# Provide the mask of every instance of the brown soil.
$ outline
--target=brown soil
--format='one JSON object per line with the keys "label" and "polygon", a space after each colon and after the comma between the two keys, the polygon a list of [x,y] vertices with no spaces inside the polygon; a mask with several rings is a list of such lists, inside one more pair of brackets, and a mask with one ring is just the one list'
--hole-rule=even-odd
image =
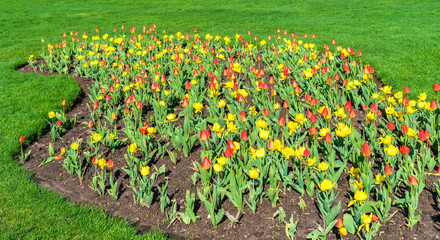
{"label": "brown soil", "polygon": [[[284,224],[279,223],[273,218],[273,214],[281,207],[285,210],[288,220],[292,213],[295,220],[300,219],[297,229],[297,239],[305,239],[308,233],[317,228],[317,224],[322,224],[314,199],[306,195],[302,196],[293,190],[279,193],[281,198],[274,209],[266,198],[254,214],[247,208],[238,223],[232,229],[229,227],[230,221],[225,217],[216,230],[212,228],[211,220],[207,216],[207,211],[200,201],[196,199],[195,210],[197,215],[201,217],[196,223],[187,225],[179,220],[167,228],[169,223],[160,211],[160,204],[158,200],[158,192],[155,193],[155,200],[150,208],[142,207],[133,203],[132,190],[127,188],[128,176],[120,169],[127,166],[123,156],[126,151],[125,146],[113,153],[101,146],[101,153],[105,159],[112,159],[115,163],[113,172],[116,179],[119,183],[119,199],[116,201],[107,194],[101,197],[88,187],[93,174],[93,166],[88,166],[84,179],[84,184],[80,185],[77,177],[70,177],[63,167],[61,161],[54,161],[42,167],[37,167],[45,158],[49,157],[48,148],[51,138],[49,132],[37,141],[32,143],[28,148],[33,150],[31,156],[24,165],[34,176],[37,183],[64,196],[68,200],[102,209],[108,213],[128,220],[143,232],[159,229],[174,238],[181,239],[285,239]],[[429,175],[426,189],[421,195],[418,209],[422,210],[422,218],[420,223],[410,230],[405,226],[405,213],[400,209],[392,220],[382,225],[379,231],[383,233],[375,239],[439,239],[440,221],[440,212],[435,198],[436,192],[432,182],[437,181],[435,177]],[[192,193],[196,193],[196,187],[192,183],[191,177],[194,171],[192,162],[200,158],[201,149],[197,145],[190,157],[184,157],[182,153],[175,151],[178,155],[178,164],[173,164],[167,155],[162,159],[154,159],[153,163],[159,166],[165,164],[167,168],[166,176],[170,178],[168,192],[171,199],[175,199],[178,204],[178,211],[184,212],[185,193],[188,188]],[[82,91],[75,104],[67,114],[68,119],[77,114],[78,124],[63,135],[61,140],[57,140],[53,145],[56,151],[71,144],[73,138],[80,139],[85,143],[90,133],[88,126],[80,123],[89,121],[90,117],[87,108],[87,104],[92,105],[87,95],[93,80],[72,76],[78,83]],[[344,175],[338,183],[336,191],[340,193],[336,201],[341,201],[344,212],[349,201],[347,190],[348,188],[348,175]],[[50,75],[48,72],[41,73],[26,65],[19,68],[20,72]],[[222,206],[225,211],[235,215],[236,210],[228,200]],[[366,117],[360,110],[354,125],[359,129],[361,121]],[[303,212],[298,205],[301,198],[305,200],[307,207]],[[327,239],[339,239],[337,232],[331,232]],[[87,151],[88,145],[83,143],[83,150]],[[375,77],[376,83],[380,86],[381,82]],[[352,236],[346,239],[358,239]],[[161,176],[159,184],[164,181]],[[170,150],[174,149],[169,145]]]}

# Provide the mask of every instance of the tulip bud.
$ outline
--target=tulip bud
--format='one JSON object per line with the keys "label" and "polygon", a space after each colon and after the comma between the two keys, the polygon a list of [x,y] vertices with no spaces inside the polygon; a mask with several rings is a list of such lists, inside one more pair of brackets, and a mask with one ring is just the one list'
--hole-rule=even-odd
{"label": "tulip bud", "polygon": [[389,122],[387,126],[388,129],[392,131],[395,129],[395,124],[393,122]]}
{"label": "tulip bud", "polygon": [[403,145],[400,147],[400,151],[402,155],[406,155],[410,153],[410,148],[405,145]]}
{"label": "tulip bud", "polygon": [[305,157],[309,157],[310,155],[310,153],[308,149],[306,148],[303,153],[304,158]]}
{"label": "tulip bud", "polygon": [[244,96],[242,94],[238,94],[237,99],[238,102],[244,102],[245,100]]}
{"label": "tulip bud", "polygon": [[353,118],[352,119],[356,117],[356,113],[355,113],[354,109],[351,109],[349,113],[349,118]]}
{"label": "tulip bud", "polygon": [[211,167],[211,163],[209,159],[206,157],[205,157],[202,163],[202,168],[206,170],[210,168]]}
{"label": "tulip bud", "polygon": [[112,168],[114,165],[114,163],[110,158],[107,163],[108,168]]}
{"label": "tulip bud", "polygon": [[404,93],[409,94],[407,93],[411,93],[410,92],[409,88],[405,86],[404,89]]}
{"label": "tulip bud", "polygon": [[64,98],[61,103],[63,107],[64,106],[66,105],[66,100]]}
{"label": "tulip bud", "polygon": [[191,85],[189,81],[188,80],[185,84],[185,88],[188,90],[192,89],[191,88]]}
{"label": "tulip bud", "polygon": [[205,141],[208,140],[209,136],[208,137],[209,131],[208,134],[205,130],[201,130],[200,135],[200,139],[201,141]]}
{"label": "tulip bud", "polygon": [[430,107],[432,110],[436,110],[438,106],[437,102],[434,100],[432,100],[430,106]]}
{"label": "tulip bud", "polygon": [[391,167],[387,164],[386,163],[385,170],[384,171],[385,175],[389,176],[392,175],[393,171]]}
{"label": "tulip bud", "polygon": [[339,229],[339,231],[342,236],[346,236],[348,234],[348,230],[344,227],[343,227]]}
{"label": "tulip bud", "polygon": [[226,149],[225,153],[225,157],[229,158],[233,156],[233,152],[231,148],[228,146]]}
{"label": "tulip bud", "polygon": [[317,104],[317,99],[315,98],[310,100],[310,105],[312,106],[316,106]]}
{"label": "tulip bud", "polygon": [[311,99],[312,99],[310,95],[308,94],[307,93],[305,97],[306,101],[309,101],[309,103]]}
{"label": "tulip bud", "polygon": [[263,113],[264,113],[265,116],[269,116],[270,115],[270,111],[268,109],[264,109]]}
{"label": "tulip bud", "polygon": [[440,91],[440,84],[438,83],[434,83],[433,86],[433,91],[436,92]]}
{"label": "tulip bud", "polygon": [[289,107],[289,105],[286,99],[283,104],[283,108],[288,109]]}
{"label": "tulip bud", "polygon": [[316,115],[312,114],[310,118],[311,123],[316,123],[317,119]]}
{"label": "tulip bud", "polygon": [[61,126],[63,124],[61,120],[58,120],[57,123],[58,126]]}
{"label": "tulip bud", "polygon": [[309,134],[312,135],[316,135],[318,132],[316,128],[312,126],[313,127],[309,127]]}
{"label": "tulip bud", "polygon": [[411,176],[410,179],[410,185],[415,186],[419,185],[418,184],[418,183],[417,179],[413,176]]}
{"label": "tulip bud", "polygon": [[93,157],[92,160],[92,164],[96,164],[95,165],[99,162],[99,158],[95,157]]}
{"label": "tulip bud", "polygon": [[139,109],[142,109],[143,107],[143,105],[141,101],[139,101],[136,106],[138,110]]}
{"label": "tulip bud", "polygon": [[408,132],[408,126],[407,128],[406,124],[403,124],[401,128],[402,133],[404,133],[404,134]]}
{"label": "tulip bud", "polygon": [[88,122],[88,127],[90,127],[90,128],[94,126],[93,122],[91,121]]}
{"label": "tulip bud", "polygon": [[185,107],[189,106],[189,102],[187,98],[188,97],[184,97],[184,98],[181,105],[184,107]]}
{"label": "tulip bud", "polygon": [[246,122],[247,121],[246,114],[243,110],[240,112],[240,121],[242,122]]}
{"label": "tulip bud", "polygon": [[98,109],[99,107],[99,102],[95,102],[93,107],[94,109]]}
{"label": "tulip bud", "polygon": [[329,115],[328,109],[325,107],[322,112],[322,116],[326,117],[327,116]]}
{"label": "tulip bud", "polygon": [[285,117],[283,116],[281,116],[278,121],[279,126],[285,126],[286,124]]}
{"label": "tulip bud", "polygon": [[372,153],[369,145],[367,141],[362,145],[362,155],[366,157],[370,156]]}
{"label": "tulip bud", "polygon": [[19,142],[22,143],[26,142],[25,141],[25,137],[24,136],[20,136],[19,138]]}
{"label": "tulip bud", "polygon": [[408,97],[405,97],[402,101],[402,105],[405,106],[409,106],[410,102],[409,104],[409,100]]}
{"label": "tulip bud", "polygon": [[332,142],[332,138],[330,134],[331,133],[327,133],[324,138],[324,141],[328,143]]}
{"label": "tulip bud", "polygon": [[248,140],[248,136],[245,131],[244,129],[243,131],[242,131],[240,136],[241,140],[246,141]]}
{"label": "tulip bud", "polygon": [[336,227],[338,228],[342,228],[344,226],[343,219],[342,220],[341,218],[337,220]]}

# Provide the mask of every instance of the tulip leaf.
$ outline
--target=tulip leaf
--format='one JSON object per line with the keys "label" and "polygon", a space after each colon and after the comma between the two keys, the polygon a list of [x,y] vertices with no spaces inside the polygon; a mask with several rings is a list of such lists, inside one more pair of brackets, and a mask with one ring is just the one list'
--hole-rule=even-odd
{"label": "tulip leaf", "polygon": [[39,167],[53,161],[54,159],[55,161],[55,157],[49,157],[45,159],[39,166]]}
{"label": "tulip leaf", "polygon": [[348,214],[344,214],[343,219],[344,226],[350,234],[355,234],[356,230],[355,223],[353,218],[352,215]]}

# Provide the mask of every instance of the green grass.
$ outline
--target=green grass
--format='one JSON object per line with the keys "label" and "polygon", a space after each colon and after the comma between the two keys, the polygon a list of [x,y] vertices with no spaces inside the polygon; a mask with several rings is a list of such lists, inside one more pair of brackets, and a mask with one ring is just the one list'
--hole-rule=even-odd
{"label": "green grass", "polygon": [[237,33],[246,35],[248,30],[260,37],[275,36],[275,29],[279,27],[298,34],[315,33],[319,44],[329,43],[333,37],[340,44],[362,50],[363,60],[371,65],[384,82],[399,90],[408,85],[415,97],[422,91],[432,95],[432,85],[437,79],[440,44],[440,2],[426,1],[375,1],[371,4],[366,1],[304,1],[259,1],[251,3],[243,1],[170,1],[166,3],[159,1],[94,1],[86,4],[82,1],[3,1],[0,11],[0,123],[0,176],[0,186],[2,190],[0,197],[0,231],[4,238],[74,238],[83,239],[106,238],[161,238],[160,233],[143,236],[136,235],[137,230],[124,221],[106,216],[102,211],[76,205],[64,200],[61,196],[37,186],[31,176],[16,163],[14,158],[19,151],[18,136],[25,135],[28,142],[36,139],[45,127],[45,119],[49,110],[57,110],[63,97],[72,103],[80,90],[72,78],[57,76],[49,77],[18,73],[13,69],[18,65],[25,62],[30,54],[38,55],[42,50],[41,38],[52,43],[61,39],[63,32],[86,31],[91,35],[95,26],[99,27],[101,33],[111,32],[114,27],[119,28],[124,23],[128,28],[134,25],[139,30],[145,25],[156,24],[159,29],[165,28],[169,33],[184,32],[192,33],[195,26],[199,33],[233,37]]}

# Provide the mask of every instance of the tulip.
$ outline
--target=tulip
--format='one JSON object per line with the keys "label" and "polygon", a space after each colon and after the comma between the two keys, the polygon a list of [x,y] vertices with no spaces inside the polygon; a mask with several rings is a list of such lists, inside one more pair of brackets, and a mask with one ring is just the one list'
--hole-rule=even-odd
{"label": "tulip", "polygon": [[209,159],[206,157],[205,157],[202,162],[202,168],[206,170],[210,168],[211,167],[211,163]]}
{"label": "tulip", "polygon": [[148,166],[144,166],[146,167],[142,167],[140,171],[142,176],[146,176],[149,175],[150,172],[149,171],[150,167]]}
{"label": "tulip", "polygon": [[422,130],[420,130],[419,135],[419,139],[420,141],[424,141],[428,139],[429,135],[429,133],[427,134],[426,135],[427,131],[426,132]]}
{"label": "tulip", "polygon": [[339,231],[342,236],[346,236],[348,234],[348,230],[344,227],[343,227],[339,229]]}
{"label": "tulip", "polygon": [[370,156],[372,153],[372,152],[369,145],[367,141],[362,145],[362,155],[366,157]]}
{"label": "tulip", "polygon": [[326,117],[327,116],[329,115],[329,112],[327,108],[325,107],[322,112],[322,116]]}
{"label": "tulip", "polygon": [[440,84],[438,83],[434,83],[433,86],[433,91],[436,92],[440,91]]}
{"label": "tulip", "polygon": [[316,106],[317,104],[317,99],[315,98],[316,99],[311,99],[310,102],[311,107],[312,106]]}
{"label": "tulip", "polygon": [[324,138],[324,141],[328,143],[332,142],[332,138],[330,134],[331,133],[327,133]]}
{"label": "tulip", "polygon": [[385,170],[384,171],[385,175],[390,176],[393,172],[392,168],[387,164],[386,163]]}
{"label": "tulip", "polygon": [[352,119],[356,117],[356,113],[355,113],[354,109],[350,109],[349,116],[349,118],[353,118]]}
{"label": "tulip", "polygon": [[63,124],[61,120],[58,120],[57,123],[58,126],[61,126]]}
{"label": "tulip", "polygon": [[237,99],[238,102],[244,102],[245,100],[244,96],[242,94],[238,94]]}
{"label": "tulip", "polygon": [[19,142],[22,143],[26,142],[25,141],[25,137],[24,136],[20,136],[19,138]]}
{"label": "tulip", "polygon": [[408,126],[407,128],[406,124],[403,124],[401,128],[402,133],[404,133],[404,134],[408,132]]}
{"label": "tulip", "polygon": [[184,107],[185,107],[189,106],[189,102],[187,98],[188,97],[184,97],[184,98],[181,105]]}
{"label": "tulip", "polygon": [[201,141],[205,141],[208,140],[210,134],[208,129],[204,130],[201,130],[200,135],[200,139]]}
{"label": "tulip", "polygon": [[283,116],[281,116],[278,121],[279,126],[285,126],[286,124],[285,117]]}
{"label": "tulip", "polygon": [[233,156],[234,153],[233,153],[232,149],[228,146],[226,149],[225,153],[225,157],[229,158]]}
{"label": "tulip", "polygon": [[430,107],[432,110],[436,110],[438,107],[438,105],[436,101],[434,100],[432,100],[430,106]]}
{"label": "tulip", "polygon": [[265,116],[269,116],[270,115],[270,111],[268,109],[264,109],[263,113],[264,113]]}
{"label": "tulip", "polygon": [[410,102],[409,104],[409,99],[406,97],[405,97],[402,102],[402,105],[405,106],[409,106]]}
{"label": "tulip", "polygon": [[388,129],[392,131],[395,129],[395,124],[393,122],[389,122],[387,126]]}
{"label": "tulip", "polygon": [[107,163],[108,168],[112,168],[114,165],[114,163],[110,158]]}
{"label": "tulip", "polygon": [[241,140],[245,141],[248,140],[248,136],[245,131],[244,129],[243,131],[242,131],[240,136]]}
{"label": "tulip", "polygon": [[314,123],[318,120],[317,119],[316,115],[312,114],[310,117],[310,121],[313,123]]}
{"label": "tulip", "polygon": [[314,127],[313,126],[309,128],[309,134],[312,135],[316,135],[318,132],[318,130]]}
{"label": "tulip", "polygon": [[100,158],[94,157],[92,159],[92,164],[96,165],[98,163],[99,159]]}
{"label": "tulip", "polygon": [[345,105],[344,106],[345,111],[348,112],[351,108],[352,110],[352,105],[351,101],[347,101]]}
{"label": "tulip", "polygon": [[143,107],[143,105],[141,101],[139,101],[136,106],[137,109],[142,109]]}
{"label": "tulip", "polygon": [[410,92],[409,88],[405,86],[404,89],[404,93],[409,94],[407,93],[411,93]]}
{"label": "tulip", "polygon": [[411,176],[410,179],[410,185],[413,186],[417,186],[418,184],[418,183],[417,179],[413,176]]}
{"label": "tulip", "polygon": [[66,100],[64,98],[61,103],[63,107],[64,106],[66,105]]}
{"label": "tulip", "polygon": [[343,219],[342,220],[341,218],[337,220],[336,227],[338,228],[342,228],[344,226]]}
{"label": "tulip", "polygon": [[304,158],[305,157],[309,157],[310,155],[310,153],[308,149],[306,148],[303,153]]}
{"label": "tulip", "polygon": [[99,107],[99,102],[95,102],[93,107],[94,109],[98,109]]}
{"label": "tulip", "polygon": [[240,112],[240,121],[242,122],[246,122],[247,121],[246,114],[243,110]]}
{"label": "tulip", "polygon": [[188,80],[185,84],[185,88],[188,90],[192,89],[191,88],[191,85],[189,81]]}

